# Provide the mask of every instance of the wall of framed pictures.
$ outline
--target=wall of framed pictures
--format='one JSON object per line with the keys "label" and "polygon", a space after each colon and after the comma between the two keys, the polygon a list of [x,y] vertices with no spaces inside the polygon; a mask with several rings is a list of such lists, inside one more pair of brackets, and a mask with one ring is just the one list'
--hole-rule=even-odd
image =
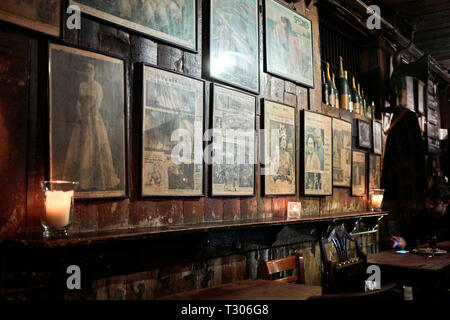
{"label": "wall of framed pictures", "polygon": [[[166,0],[162,2],[142,1],[135,7],[121,0],[109,7],[102,1],[71,0],[61,3],[80,6],[82,14],[81,30],[67,28],[54,21],[63,21],[69,17],[59,3],[47,2],[45,8],[55,6],[54,16],[43,16],[41,2],[35,0],[26,9],[7,1],[0,6],[0,13],[9,11],[9,17],[27,12],[27,19],[37,23],[28,24],[18,17],[15,21],[0,15],[4,24],[13,30],[18,25],[19,31],[31,37],[37,33],[55,41],[48,48],[50,71],[48,84],[49,98],[38,98],[47,103],[49,112],[48,151],[43,152],[45,178],[81,180],[83,186],[77,194],[77,207],[92,199],[102,199],[109,203],[133,200],[136,205],[141,202],[165,216],[158,221],[178,222],[222,220],[228,208],[239,208],[240,216],[285,215],[285,199],[301,199],[305,196],[313,197],[303,205],[307,216],[320,215],[324,207],[318,204],[326,194],[331,207],[347,209],[338,203],[358,202],[351,210],[364,210],[362,199],[351,199],[351,153],[354,147],[380,155],[378,122],[371,123],[363,119],[354,120],[351,114],[328,114],[329,110],[317,104],[321,93],[316,89],[314,71],[320,60],[319,52],[313,44],[318,37],[317,8],[307,10],[304,3],[288,4],[271,0],[263,1],[261,12],[257,1],[194,1]],[[169,150],[175,145],[169,131],[189,131],[188,154],[180,155],[178,160],[189,161],[203,157],[208,144],[215,140],[202,136],[207,129],[261,129],[278,127],[282,133],[277,157],[282,160],[281,170],[273,177],[260,175],[265,166],[257,163],[263,156],[274,157],[264,145],[270,143],[270,136],[252,136],[255,145],[247,145],[247,156],[255,157],[255,164],[240,168],[214,164],[173,163]],[[95,104],[99,110],[91,133],[85,136],[80,133],[87,115],[82,111]],[[83,144],[95,147],[82,154],[73,146]],[[86,92],[84,83],[96,83],[94,92]],[[132,206],[120,209],[124,217],[134,210]],[[94,223],[83,223],[81,230],[89,231]],[[352,143],[351,134],[357,132],[357,144]],[[138,218],[137,225],[149,223]],[[103,206],[94,202],[93,206],[99,210]],[[336,187],[343,188],[333,197]],[[291,63],[283,67],[282,60]],[[45,29],[37,25],[47,24]],[[290,57],[295,52],[299,57]]]}
{"label": "wall of framed pictures", "polygon": [[[11,212],[24,212],[13,217],[24,233],[40,232],[40,181],[65,175],[66,161],[74,167],[91,169],[85,172],[68,175],[66,179],[83,179],[87,183],[75,201],[73,232],[95,232],[178,225],[194,226],[226,221],[240,222],[247,219],[286,218],[287,202],[302,202],[302,217],[330,216],[344,212],[362,212],[367,209],[364,196],[351,196],[348,152],[360,150],[355,142],[356,122],[353,114],[332,112],[320,103],[320,51],[317,46],[319,37],[317,8],[298,1],[293,5],[269,3],[277,8],[278,17],[259,11],[255,22],[255,1],[139,1],[138,7],[130,8],[131,1],[115,1],[113,6],[107,6],[101,1],[74,0],[60,2],[79,4],[82,10],[81,30],[71,30],[48,21],[45,29],[1,18],[0,48],[7,47],[20,55],[2,57],[8,65],[14,80],[10,84],[0,83],[1,92],[21,93],[14,97],[20,104],[4,95],[0,95],[1,105],[17,106],[14,111],[0,116],[0,130],[7,146],[13,146],[15,159],[26,159],[8,175],[12,179],[21,176],[20,184],[26,194],[20,205],[7,194],[2,194],[1,222],[8,221]],[[249,165],[242,168],[190,163],[174,163],[167,151],[174,145],[168,133],[178,129],[191,133],[192,140],[187,141],[187,153],[178,153],[179,160],[191,161],[205,156],[205,149],[215,141],[203,135],[207,129],[240,129],[244,127],[256,129],[253,139],[254,157],[259,160],[264,150],[263,137],[256,131],[267,127],[279,129],[281,167],[271,180],[261,175],[262,165]],[[267,63],[269,51],[264,41],[274,41],[273,36],[263,34],[265,23],[277,32],[298,20],[299,26],[292,26],[290,44],[301,47],[302,60],[286,57],[293,66],[285,75],[280,68],[280,52],[275,52],[274,62]],[[209,60],[226,52],[237,59],[227,72],[210,71],[211,66],[218,67]],[[98,146],[88,153],[67,153],[72,140]],[[89,185],[90,176],[103,173],[108,177],[103,185]],[[166,6],[157,8],[158,17],[147,16],[146,6],[157,2]],[[314,263],[307,267],[313,280],[319,282],[320,266]],[[334,165],[333,145],[344,145],[340,152],[341,166]],[[221,275],[222,262],[219,258],[207,269]],[[90,137],[81,138],[77,127],[92,126]],[[221,30],[220,19],[235,21],[231,30]],[[302,126],[315,138],[310,148],[301,130]],[[93,170],[90,164],[79,166],[84,161],[97,162],[101,170]],[[69,17],[64,6],[58,13],[62,22]],[[312,118],[302,124],[302,110],[306,111]],[[246,259],[232,257],[241,268]],[[86,82],[96,83],[91,91],[86,89]],[[333,177],[338,166],[343,178]],[[226,43],[214,41],[227,34]],[[336,118],[346,123],[339,130]],[[160,20],[169,13],[174,13],[167,21]],[[39,7],[40,1],[26,1]],[[237,4],[232,9],[223,2]],[[32,21],[41,19],[31,14]],[[304,170],[307,158],[309,171]],[[312,256],[318,254],[308,247]]]}

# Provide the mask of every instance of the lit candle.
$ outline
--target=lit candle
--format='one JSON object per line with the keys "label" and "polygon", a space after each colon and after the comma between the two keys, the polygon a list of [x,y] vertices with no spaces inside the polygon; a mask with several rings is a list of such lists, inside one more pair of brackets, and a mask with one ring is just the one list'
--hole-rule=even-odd
{"label": "lit candle", "polygon": [[383,194],[373,194],[372,197],[372,207],[375,209],[380,209],[383,199]]}
{"label": "lit candle", "polygon": [[47,224],[51,227],[58,228],[63,228],[69,224],[69,219],[72,199],[74,192],[73,190],[71,191],[45,191],[46,200],[45,198],[46,216],[46,220]]}

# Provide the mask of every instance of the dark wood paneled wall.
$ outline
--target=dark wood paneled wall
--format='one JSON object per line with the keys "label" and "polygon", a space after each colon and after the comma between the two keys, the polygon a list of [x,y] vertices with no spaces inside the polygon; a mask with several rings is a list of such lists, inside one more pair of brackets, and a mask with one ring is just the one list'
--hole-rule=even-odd
{"label": "dark wood paneled wall", "polygon": [[[191,53],[130,32],[102,21],[82,16],[81,31],[64,29],[61,39],[55,39],[4,23],[0,23],[0,169],[2,185],[0,189],[0,239],[7,237],[19,237],[27,233],[42,232],[40,217],[42,198],[40,182],[45,179],[48,157],[47,47],[49,40],[81,48],[119,56],[126,62],[127,117],[128,143],[128,175],[129,197],[123,200],[104,200],[76,202],[72,232],[104,231],[128,228],[219,221],[258,217],[286,217],[287,201],[302,201],[304,216],[331,216],[338,213],[365,211],[367,204],[366,197],[351,197],[349,188],[334,188],[334,196],[322,197],[304,197],[300,195],[288,197],[262,197],[261,192],[260,166],[257,167],[256,192],[255,197],[211,197],[208,188],[205,197],[193,198],[141,198],[139,184],[141,108],[140,99],[141,63],[146,63],[204,78],[202,71],[202,48],[204,23],[203,1],[199,1],[198,29],[199,53]],[[244,255],[238,255],[208,260],[204,266],[197,262],[106,279],[95,283],[97,297],[127,296],[151,297],[206,286],[210,286],[246,277],[256,277],[257,258],[276,258],[291,253],[293,248],[275,244],[272,249],[256,250]],[[306,9],[304,1],[296,1],[295,10],[312,20],[315,70],[315,89],[309,89],[267,74],[263,72],[263,17],[260,13],[260,74],[261,90],[258,96],[257,125],[260,123],[260,99],[265,98],[286,103],[296,107],[298,120],[302,109],[309,109],[353,121],[357,116],[347,112],[328,108],[321,104],[320,50],[317,8],[313,5]],[[309,283],[320,284],[320,255],[316,242],[305,238],[305,243],[297,245],[294,249],[302,250],[307,257],[307,279]],[[376,237],[364,237],[367,249],[376,245]],[[210,82],[206,81],[206,110],[209,110]],[[299,155],[303,150],[298,139],[296,150]],[[142,285],[149,290],[142,293],[137,285]],[[205,169],[205,186],[210,172]],[[355,148],[356,129],[354,125],[353,142]],[[185,279],[189,284],[181,285]],[[124,287],[124,291],[114,289]]]}

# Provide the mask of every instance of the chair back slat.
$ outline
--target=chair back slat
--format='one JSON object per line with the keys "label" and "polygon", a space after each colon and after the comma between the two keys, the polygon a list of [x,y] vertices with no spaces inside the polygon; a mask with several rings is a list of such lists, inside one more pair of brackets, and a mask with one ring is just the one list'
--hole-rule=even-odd
{"label": "chair back slat", "polygon": [[259,264],[261,273],[264,279],[271,280],[271,275],[290,270],[296,270],[297,274],[287,276],[274,280],[276,281],[289,283],[294,282],[305,283],[304,264],[303,257],[301,253],[298,254],[279,259],[267,261],[261,260]]}

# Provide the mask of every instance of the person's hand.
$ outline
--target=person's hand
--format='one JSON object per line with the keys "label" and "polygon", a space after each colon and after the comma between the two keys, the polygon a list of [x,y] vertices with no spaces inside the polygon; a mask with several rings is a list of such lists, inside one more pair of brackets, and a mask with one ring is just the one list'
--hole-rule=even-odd
{"label": "person's hand", "polygon": [[397,236],[392,236],[390,239],[392,248],[404,249],[406,246],[406,240],[405,242],[404,238]]}

